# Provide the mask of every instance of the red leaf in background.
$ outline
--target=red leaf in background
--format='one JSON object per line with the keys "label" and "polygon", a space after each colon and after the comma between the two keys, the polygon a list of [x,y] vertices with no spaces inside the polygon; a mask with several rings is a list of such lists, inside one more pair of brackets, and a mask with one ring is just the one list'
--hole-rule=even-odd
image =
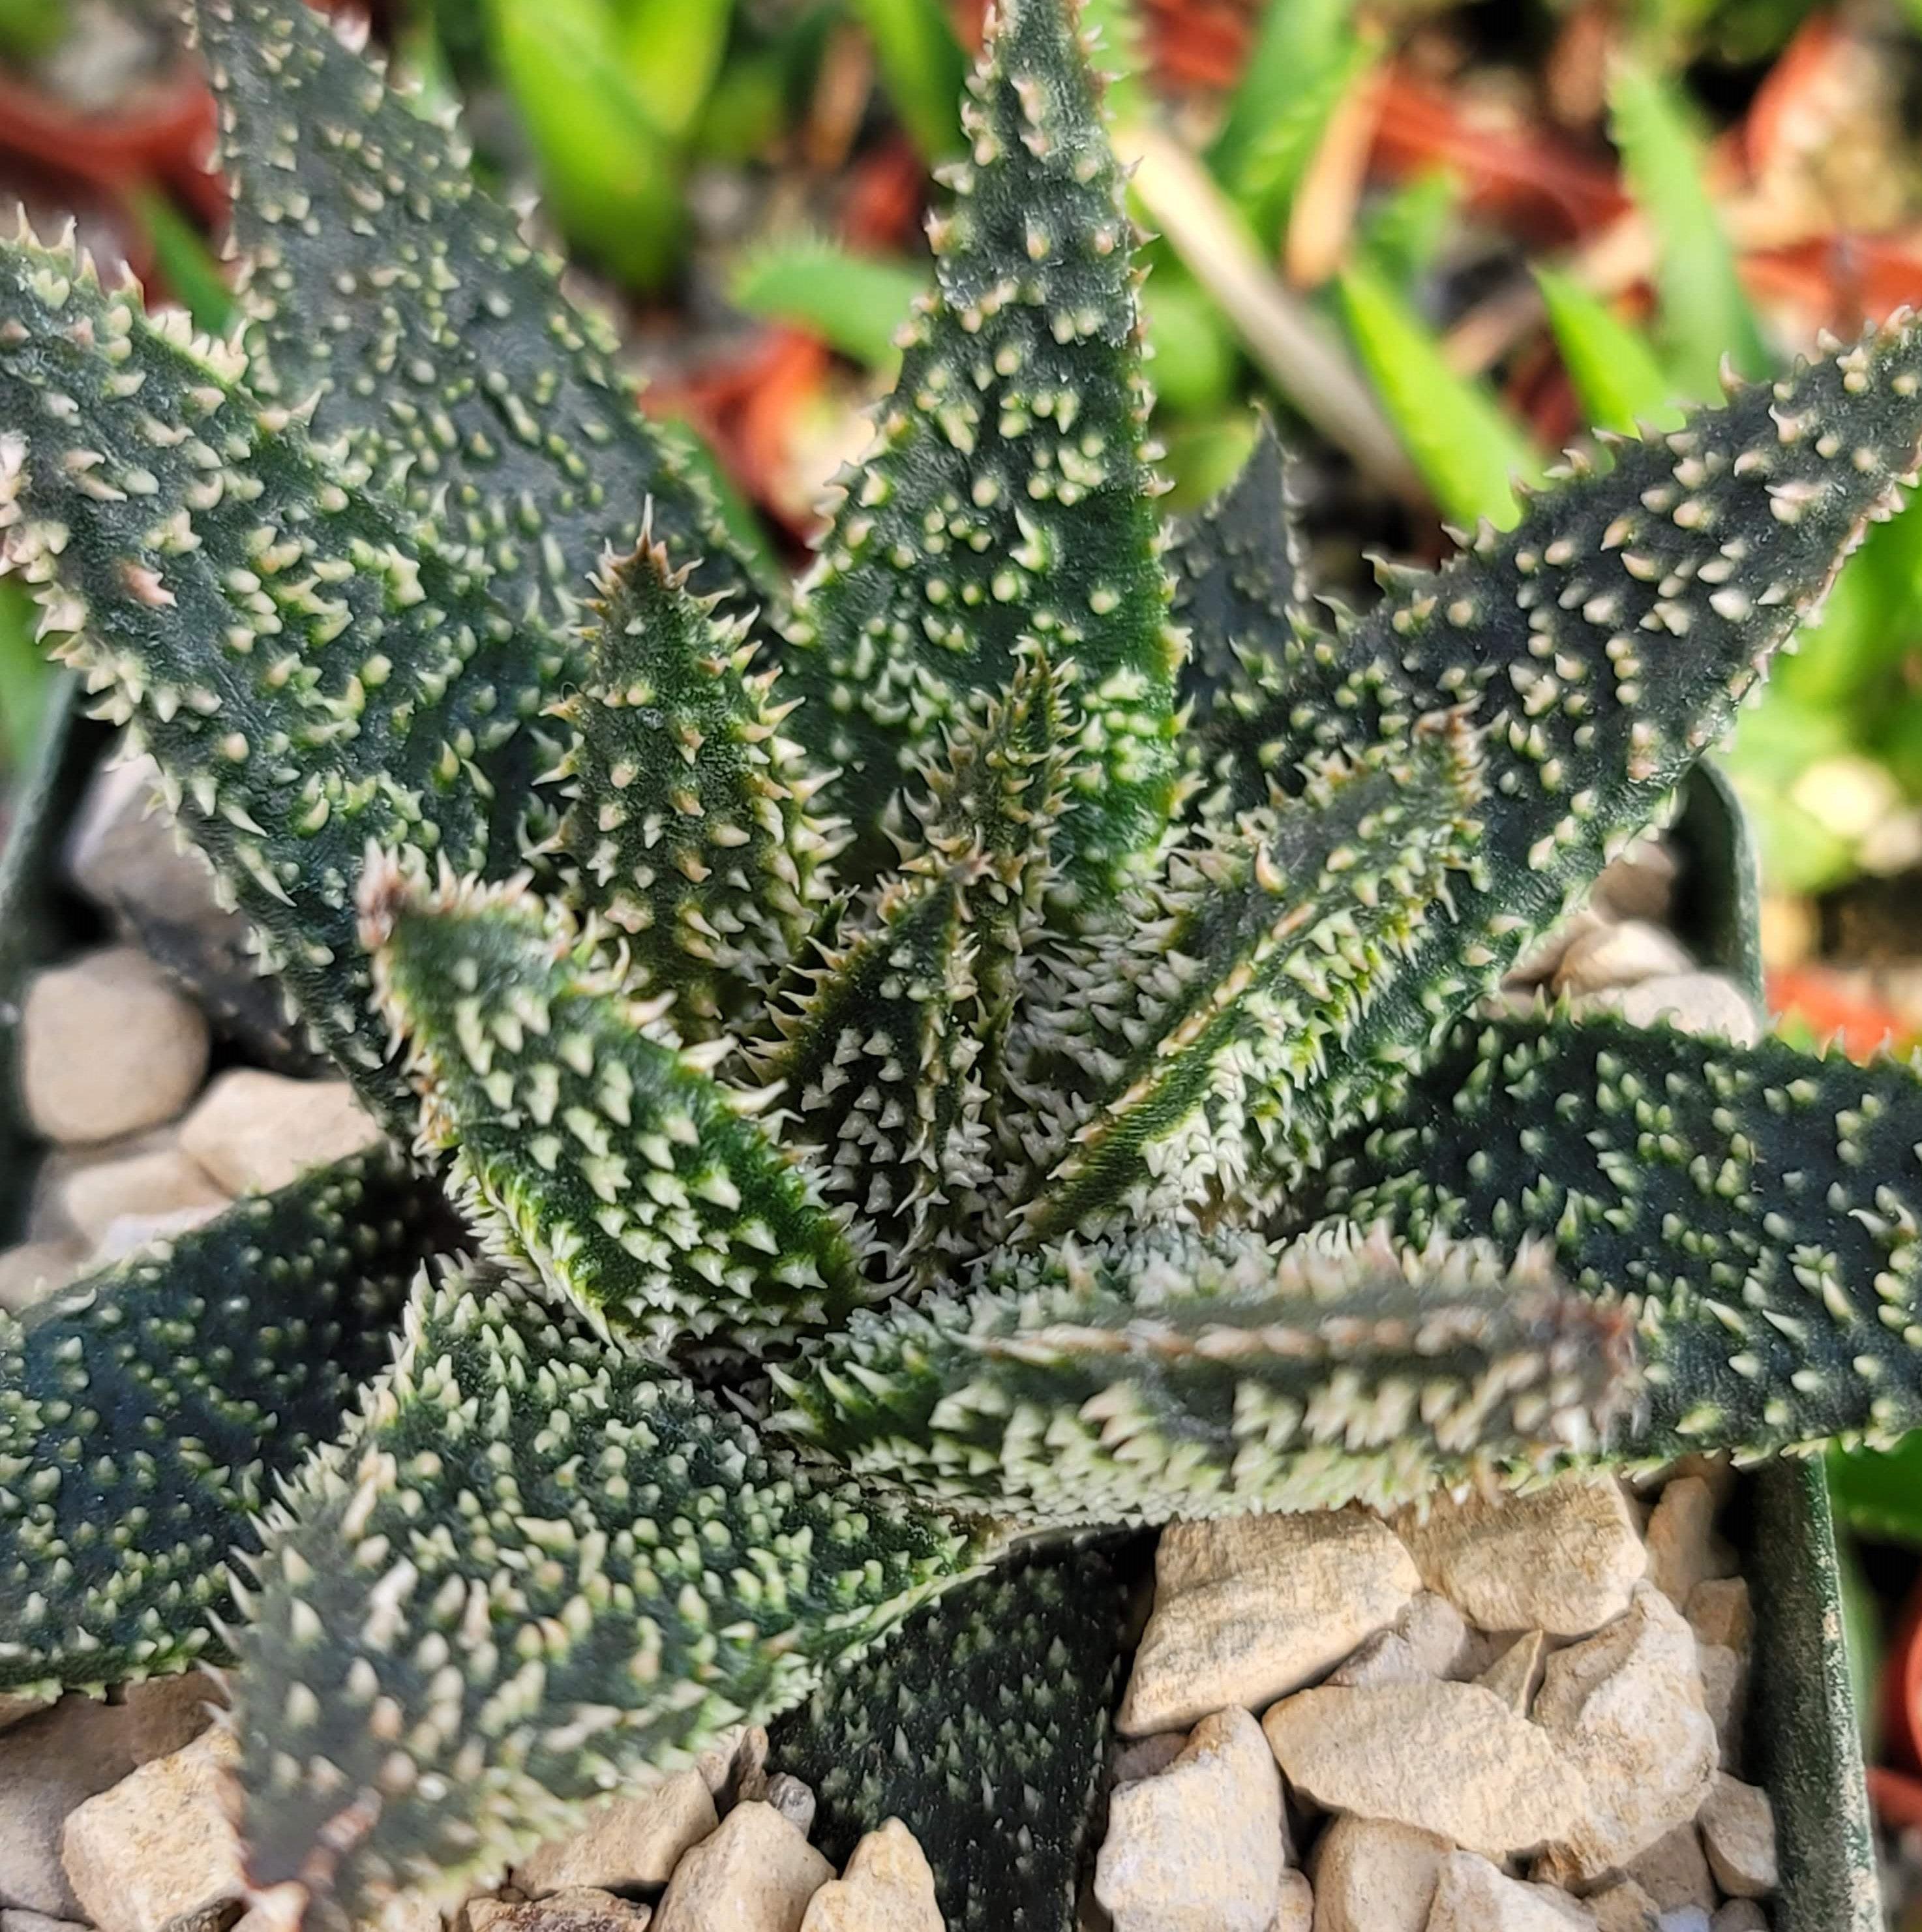
{"label": "red leaf in background", "polygon": [[1782,1017],[1801,1022],[1821,1037],[1838,1036],[1844,1050],[1852,1059],[1867,1059],[1884,1046],[1905,1042],[1915,1031],[1912,1021],[1876,994],[1861,976],[1833,967],[1814,964],[1771,970],[1767,976],[1767,1001],[1771,1011]]}

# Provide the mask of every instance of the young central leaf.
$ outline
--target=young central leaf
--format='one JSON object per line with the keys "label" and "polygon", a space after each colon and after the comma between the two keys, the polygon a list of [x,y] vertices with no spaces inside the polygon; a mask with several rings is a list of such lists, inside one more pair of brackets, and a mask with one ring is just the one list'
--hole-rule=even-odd
{"label": "young central leaf", "polygon": [[1172,807],[1176,774],[1174,682],[1180,647],[1170,620],[1143,429],[1147,405],[1120,174],[1101,128],[1093,89],[1066,8],[1048,0],[1007,0],[964,115],[973,153],[951,172],[954,208],[931,226],[939,288],[910,320],[901,374],[865,463],[850,478],[797,626],[796,641],[813,654],[808,688],[826,698],[824,748],[846,772],[840,799],[877,872],[883,852],[871,830],[889,800],[982,698],[1006,688],[1023,642],[1038,642],[1057,665],[1075,665],[1084,720],[1076,807],[1063,833],[1068,884],[1099,898],[1153,848]]}
{"label": "young central leaf", "polygon": [[1400,746],[1378,746],[1354,764],[1325,760],[1306,796],[1246,818],[1231,835],[1178,854],[1168,876],[1124,900],[1125,926],[1059,950],[1038,983],[1015,1045],[1015,1090],[1026,1106],[1034,1167],[1020,1175],[1009,1202],[1024,1240],[1110,1230],[1217,1202],[1233,1213],[1249,1169],[1298,1142],[1298,1096],[1330,1084],[1363,1094],[1381,1073],[1351,1044],[1366,1016],[1396,986],[1429,920],[1450,891],[1465,886],[1476,844],[1482,778],[1475,738],[1457,720],[1441,715],[1422,722]]}
{"label": "young central leaf", "polygon": [[901,870],[881,892],[872,917],[816,976],[814,988],[793,1010],[774,1013],[782,1043],[757,1052],[760,1072],[783,1084],[784,1103],[804,1139],[819,1147],[824,1186],[874,1222],[888,1275],[926,1280],[952,1254],[979,1252],[992,1171],[993,1102],[1001,1092],[1003,1053],[1025,952],[1038,938],[1065,790],[1072,718],[1054,670],[1039,658],[1023,662],[1008,698],[955,734],[946,759],[927,773],[928,795],[914,802],[921,836],[906,840]]}
{"label": "young central leaf", "polygon": [[629,998],[620,968],[597,959],[567,920],[520,890],[445,884],[436,895],[409,886],[389,862],[371,864],[362,892],[363,927],[382,1010],[409,1047],[408,1068],[421,1091],[423,1146],[454,1151],[454,1180],[553,1288],[630,1331],[665,1341],[719,1331],[745,1344],[840,1320],[861,1296],[856,1245],[799,1168],[784,1158],[748,1115],[769,1096],[722,1088],[709,1071],[726,1040],[683,1049],[664,1022],[670,1001]]}
{"label": "young central leaf", "polygon": [[806,802],[823,782],[779,728],[788,709],[772,700],[774,670],[754,675],[745,622],[717,615],[712,599],[696,598],[661,546],[645,537],[640,549],[602,578],[588,636],[591,658],[586,685],[553,710],[577,735],[555,772],[571,800],[556,842],[572,864],[568,884],[580,909],[601,913],[624,934],[646,986],[676,994],[675,1022],[683,1034],[705,1036],[754,999],[761,983],[796,952],[826,894],[819,867],[829,845],[828,828],[808,815]]}

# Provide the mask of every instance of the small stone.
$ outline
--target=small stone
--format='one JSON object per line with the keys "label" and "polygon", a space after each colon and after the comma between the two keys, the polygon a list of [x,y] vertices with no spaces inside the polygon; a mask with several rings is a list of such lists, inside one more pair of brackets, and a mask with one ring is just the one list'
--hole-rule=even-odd
{"label": "small stone", "polygon": [[1324,1680],[1331,1688],[1354,1688],[1421,1681],[1433,1676],[1424,1669],[1412,1643],[1399,1633],[1392,1630],[1378,1633],[1366,1640]]}
{"label": "small stone", "polygon": [[43,1713],[50,1708],[53,1700],[16,1693],[0,1693],[0,1732],[29,1718]]}
{"label": "small stone", "polygon": [[1516,1714],[1526,1718],[1542,1680],[1546,1646],[1545,1633],[1538,1629],[1526,1632],[1474,1681],[1499,1697]]}
{"label": "small stone", "polygon": [[685,1854],[674,1870],[651,1932],[799,1932],[809,1902],[821,1886],[835,1876],[832,1865],[768,1804],[748,1800],[736,1804],[712,1833]]}
{"label": "small stone", "polygon": [[15,1315],[21,1313],[74,1278],[85,1263],[87,1250],[76,1240],[57,1239],[30,1241],[0,1252],[0,1308]]}
{"label": "small stone", "polygon": [[1539,1628],[1553,1636],[1585,1636],[1622,1614],[1647,1562],[1631,1504],[1613,1478],[1600,1475],[1566,1478],[1527,1494],[1497,1499],[1436,1500],[1423,1520],[1412,1510],[1396,1518],[1396,1528],[1429,1588],[1446,1596],[1470,1622],[1485,1630],[1521,1630]]}
{"label": "small stone", "polygon": [[832,1880],[814,1893],[802,1922],[802,1932],[946,1932],[929,1864],[916,1838],[898,1819],[889,1819],[877,1831],[868,1832],[857,1844],[840,1880]]}
{"label": "small stone", "polygon": [[1779,1882],[1776,1835],[1771,1803],[1765,1791],[1723,1773],[1718,1774],[1697,1820],[1709,1867],[1721,1891],[1734,1898],[1759,1898],[1772,1894]]}
{"label": "small stone", "polygon": [[1094,1870],[1094,1895],[1113,1917],[1114,1932],[1269,1932],[1276,1907],[1284,1846],[1281,1785],[1261,1728],[1246,1710],[1232,1706],[1203,1720],[1167,1772],[1117,1789],[1111,1796],[1108,1831]]}
{"label": "small stone", "polygon": [[181,1126],[181,1145],[230,1194],[272,1192],[290,1184],[305,1168],[345,1158],[376,1143],[382,1134],[345,1081],[304,1081],[250,1068],[237,1068],[219,1076]]}
{"label": "small stone", "polygon": [[1458,1850],[1441,1861],[1426,1932],[1568,1932],[1570,1927],[1594,1928],[1594,1914],[1567,1894],[1552,1887],[1510,1879],[1486,1858]]}
{"label": "small stone", "polygon": [[129,1157],[88,1163],[69,1174],[61,1190],[61,1206],[68,1222],[85,1240],[97,1246],[115,1219],[123,1216],[161,1216],[187,1209],[217,1210],[228,1198],[200,1166],[175,1145],[164,1144]]}
{"label": "small stone", "polygon": [[616,1798],[591,1813],[583,1828],[570,1837],[541,1846],[513,1870],[513,1882],[531,1900],[566,1891],[586,1888],[607,1890],[657,1886],[667,1882],[683,1854],[712,1832],[718,1821],[713,1798],[698,1771],[687,1771],[668,1776],[633,1795]]}
{"label": "small stone", "polygon": [[1710,1932],[1711,1921],[1710,1912],[1701,1905],[1674,1907],[1658,1915],[1657,1924],[1660,1932]]}
{"label": "small stone", "polygon": [[90,1932],[82,1922],[58,1918],[34,1911],[22,1909],[0,1910],[0,1932]]}
{"label": "small stone", "polygon": [[1290,1784],[1324,1808],[1389,1819],[1444,1835],[1457,1846],[1498,1859],[1564,1837],[1576,1826],[1583,1809],[1581,1779],[1543,1732],[1480,1685],[1425,1681],[1352,1689],[1324,1688],[1300,1692],[1268,1711],[1263,1728]]}
{"label": "small stone", "polygon": [[199,1011],[175,990],[152,961],[134,949],[116,946],[87,954],[68,964],[43,971],[30,981],[24,1004],[19,1041],[19,1081],[28,1120],[41,1135],[64,1146],[106,1141],[169,1120],[187,1105],[205,1077],[210,1048],[207,1024]]}
{"label": "small stone", "polygon": [[1748,1663],[1741,1655],[1728,1646],[1697,1642],[1697,1665],[1702,1683],[1704,1703],[1717,1732],[1720,1767],[1725,1770],[1735,1770],[1741,1766],[1749,1678]]}
{"label": "small stone", "polygon": [[1313,1932],[1315,1908],[1313,1890],[1307,1876],[1298,1870],[1286,1869],[1281,1873],[1275,1914],[1269,1932]]}
{"label": "small stone", "polygon": [[1769,1932],[1768,1914],[1756,1899],[1739,1898],[1728,1900],[1714,1912],[1710,1921],[1711,1932]]}
{"label": "small stone", "polygon": [[1648,1577],[1680,1610],[1685,1609],[1696,1586],[1704,1580],[1730,1577],[1735,1568],[1732,1554],[1714,1530],[1717,1502],[1705,1480],[1692,1476],[1674,1479],[1665,1486],[1650,1518],[1645,1538],[1648,1551]]}
{"label": "small stone", "polygon": [[1460,1612],[1444,1598],[1433,1591],[1418,1592],[1390,1630],[1378,1632],[1366,1640],[1325,1681],[1338,1686],[1458,1676],[1472,1646],[1470,1634]]}
{"label": "small stone", "polygon": [[1605,868],[1597,880],[1589,902],[1597,911],[1615,919],[1646,920],[1660,924],[1668,920],[1672,910],[1680,862],[1658,834],[1651,833],[1638,838]]}
{"label": "small stone", "polygon": [[1311,1855],[1309,1869],[1315,1904],[1315,1932],[1425,1932],[1441,1864],[1453,1849],[1444,1838],[1387,1821],[1353,1815],[1336,1818],[1323,1832]]}
{"label": "small stone", "polygon": [[1553,974],[1555,991],[1572,995],[1595,992],[1611,987],[1627,987],[1655,977],[1690,974],[1696,962],[1669,931],[1645,921],[1628,919],[1618,924],[1600,926],[1578,937],[1567,950]]}
{"label": "small stone", "polygon": [[66,1875],[86,1918],[102,1932],[157,1932],[171,1920],[237,1898],[244,1888],[238,1841],[222,1800],[222,1774],[239,1758],[238,1742],[223,1728],[208,1732],[182,1749],[145,1765],[108,1790],[79,1805],[65,1821],[61,1855]]}
{"label": "small stone", "polygon": [[1156,1605],[1141,1640],[1117,1722],[1130,1736],[1186,1727],[1232,1704],[1254,1711],[1327,1672],[1366,1636],[1393,1622],[1418,1589],[1420,1581],[1405,1550],[1378,1519],[1354,1509],[1327,1513],[1246,1516],[1172,1525],[1162,1532],[1157,1551]]}
{"label": "small stone", "polygon": [[1590,1882],[1630,1859],[1695,1814],[1716,1773],[1720,1744],[1705,1703],[1693,1634],[1668,1598],[1651,1584],[1642,1582],[1624,1616],[1597,1635],[1551,1655],[1534,1708],[1534,1720],[1581,1771],[1590,1798],[1564,1846],[1581,1880]]}
{"label": "small stone", "polygon": [[85,1916],[60,1861],[60,1839],[65,1820],[85,1802],[114,1786],[148,1758],[178,1749],[193,1732],[183,1730],[178,1685],[189,1680],[170,1679],[153,1687],[162,1694],[109,1706],[75,1694],[0,1732],[0,1906],[33,1910],[57,1918],[79,1919]]}
{"label": "small stone", "polygon": [[1598,1932],[1656,1932],[1658,1911],[1654,1900],[1643,1887],[1633,1879],[1624,1877],[1588,1895],[1587,1901],[1595,1916]]}
{"label": "small stone", "polygon": [[539,1900],[511,1903],[495,1898],[469,1900],[466,1909],[468,1932],[646,1932],[652,1916],[652,1910],[598,1888],[577,1887],[562,1890]]}
{"label": "small stone", "polygon": [[817,1802],[814,1792],[805,1781],[788,1773],[775,1773],[768,1779],[765,1800],[805,1838],[809,1836],[817,1814]]}
{"label": "small stone", "polygon": [[1633,986],[1586,995],[1574,1004],[1576,1012],[1613,1011],[1633,1025],[1649,1027],[1665,1023],[1687,1034],[1724,1038],[1741,1046],[1754,1046],[1760,1037],[1761,1025],[1755,1010],[1741,991],[1729,980],[1718,975],[1698,971],[1654,977]]}
{"label": "small stone", "polygon": [[1746,1658],[1751,1648],[1753,1630],[1753,1614],[1747,1582],[1739,1576],[1709,1577],[1697,1583],[1687,1598],[1684,1612],[1700,1645],[1726,1646]]}
{"label": "small stone", "polygon": [[1660,1913],[1689,1907],[1713,1910],[1718,1895],[1693,1822],[1675,1828],[1627,1863],[1627,1874],[1645,1888]]}

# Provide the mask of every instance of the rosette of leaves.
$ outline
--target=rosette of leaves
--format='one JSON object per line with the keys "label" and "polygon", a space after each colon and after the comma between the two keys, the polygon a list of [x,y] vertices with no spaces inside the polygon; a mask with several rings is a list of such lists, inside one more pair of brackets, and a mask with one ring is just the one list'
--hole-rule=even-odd
{"label": "rosette of leaves", "polygon": [[[202,0],[194,24],[221,103],[243,320],[230,341],[202,341],[31,238],[0,248],[0,537],[103,708],[148,746],[317,1044],[455,1202],[464,1244],[391,1214],[372,1249],[343,1240],[340,1177],[202,1234],[0,1333],[0,1686],[94,1684],[226,1658],[235,1664],[241,1816],[253,1882],[292,1916],[343,1924],[524,1849],[615,1787],[685,1761],[731,1727],[808,1706],[867,1754],[879,1719],[859,1699],[940,1697],[925,1648],[982,1628],[1001,1555],[1036,1564],[1085,1528],[1537,1479],[1571,1463],[1654,1461],[1684,1445],[1761,1456],[1922,1420],[1916,1075],[1559,1015],[1488,1022],[1480,1004],[1524,946],[1579,898],[1693,766],[1792,640],[1869,520],[1887,515],[1922,446],[1922,338],[1906,322],[1778,381],[1735,390],[1670,434],[1607,446],[1531,500],[1516,529],[1481,531],[1439,572],[1385,573],[1366,616],[1325,622],[1301,578],[1271,444],[1224,500],[1184,529],[1156,512],[1132,238],[1075,23],[1060,0],[1006,0],[934,228],[937,284],[907,330],[873,449],[845,481],[817,568],[791,590],[758,584],[729,546],[694,472],[627,394],[602,331],[469,176],[455,137],[291,0]],[[945,1905],[990,1923],[1001,1876],[1057,1923],[1070,1896],[1114,1627],[1054,1587],[1006,1586],[1010,1640],[1031,1634],[1081,1679],[1060,1736],[980,1746],[1003,1780],[1025,1780],[998,1859],[954,1785],[973,1733],[928,1719],[924,1805]],[[422,1270],[403,1310],[395,1265],[465,1246]]]}

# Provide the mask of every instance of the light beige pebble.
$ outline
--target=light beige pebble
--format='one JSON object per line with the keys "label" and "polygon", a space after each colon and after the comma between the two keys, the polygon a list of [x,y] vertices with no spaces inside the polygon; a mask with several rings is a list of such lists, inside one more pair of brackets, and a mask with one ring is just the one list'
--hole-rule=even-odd
{"label": "light beige pebble", "polygon": [[1581,1778],[1543,1732],[1479,1685],[1425,1681],[1351,1689],[1324,1688],[1303,1691],[1270,1708],[1263,1728],[1290,1784],[1325,1809],[1391,1820],[1447,1837],[1456,1845],[1498,1859],[1564,1837],[1575,1826],[1584,1808]]}
{"label": "light beige pebble", "polygon": [[1312,1885],[1304,1873],[1289,1868],[1281,1874],[1276,1912],[1269,1932],[1313,1932],[1315,1908]]}
{"label": "light beige pebble", "polygon": [[1719,1747],[1718,1762],[1723,1771],[1739,1769],[1743,1759],[1744,1729],[1749,1681],[1749,1665],[1742,1656],[1728,1646],[1697,1642],[1697,1665],[1702,1682],[1704,1703],[1716,1731]]}
{"label": "light beige pebble", "polygon": [[301,1081],[253,1068],[235,1068],[219,1076],[181,1126],[181,1145],[229,1195],[272,1192],[289,1184],[310,1166],[341,1160],[371,1146],[380,1138],[380,1131],[344,1081]]}
{"label": "light beige pebble", "polygon": [[1733,1554],[1714,1529],[1717,1502],[1705,1480],[1688,1475],[1673,1480],[1664,1487],[1650,1517],[1645,1538],[1648,1552],[1648,1577],[1681,1610],[1685,1610],[1696,1588],[1704,1581],[1730,1577],[1735,1569]]}
{"label": "light beige pebble", "polygon": [[757,1800],[736,1804],[713,1832],[686,1852],[674,1868],[651,1932],[799,1932],[810,1900],[835,1875],[832,1865],[770,1806]]}
{"label": "light beige pebble", "polygon": [[1752,1646],[1753,1616],[1748,1584],[1740,1576],[1711,1577],[1698,1582],[1687,1598],[1685,1613],[1700,1645],[1726,1646],[1746,1658]]}
{"label": "light beige pebble", "polygon": [[1612,1011],[1632,1024],[1645,1028],[1664,1023],[1690,1035],[1725,1038],[1738,1045],[1754,1046],[1760,1038],[1761,1024],[1753,1007],[1737,986],[1719,975],[1697,971],[1651,978],[1633,986],[1590,994],[1574,1003],[1578,1012]]}
{"label": "light beige pebble", "polygon": [[1607,866],[1597,879],[1590,904],[1599,913],[1609,917],[1665,922],[1672,913],[1680,864],[1673,850],[1658,834],[1648,834],[1636,840]]}
{"label": "light beige pebble", "polygon": [[1595,1922],[1593,1912],[1558,1888],[1510,1879],[1486,1858],[1458,1850],[1441,1861],[1426,1932],[1568,1932],[1571,1927],[1594,1932]]}
{"label": "light beige pebble", "polygon": [[1779,1883],[1776,1835],[1772,1806],[1765,1791],[1723,1773],[1718,1774],[1696,1820],[1709,1867],[1722,1892],[1732,1897],[1756,1898],[1771,1896]]}
{"label": "light beige pebble", "polygon": [[1537,1628],[1525,1633],[1474,1681],[1501,1698],[1517,1715],[1527,1717],[1541,1682],[1546,1652],[1546,1634]]}
{"label": "light beige pebble", "polygon": [[243,1888],[239,1842],[223,1801],[223,1774],[239,1758],[238,1740],[223,1728],[208,1732],[181,1749],[140,1767],[110,1789],[79,1806],[65,1821],[61,1848],[62,1866],[85,1916],[102,1932],[158,1932],[169,1921],[239,1895]]}
{"label": "light beige pebble", "polygon": [[531,1900],[565,1891],[585,1888],[614,1890],[665,1884],[683,1854],[713,1832],[718,1821],[712,1795],[698,1770],[674,1773],[639,1791],[615,1798],[593,1811],[580,1832],[538,1847],[513,1870],[513,1883]]}
{"label": "light beige pebble", "polygon": [[1420,1586],[1413,1562],[1390,1530],[1374,1516],[1354,1508],[1336,1512],[1232,1517],[1173,1525],[1162,1532],[1157,1550],[1156,1603],[1138,1652],[1118,1719],[1120,1730],[1131,1736],[1184,1727],[1233,1704],[1254,1711],[1324,1674],[1371,1634],[1393,1623]]}
{"label": "light beige pebble", "polygon": [[1712,1912],[1719,1896],[1693,1822],[1676,1828],[1627,1863],[1627,1874],[1641,1885],[1654,1900],[1659,1910],[1665,1912],[1694,1907]]}
{"label": "light beige pebble", "polygon": [[1552,977],[1556,992],[1574,994],[1597,992],[1609,987],[1627,987],[1659,976],[1684,974],[1693,971],[1695,961],[1670,932],[1644,920],[1626,920],[1615,924],[1600,926],[1576,938],[1558,963]]}
{"label": "light beige pebble", "polygon": [[171,1120],[187,1104],[205,1077],[211,1043],[205,1019],[145,955],[130,947],[112,947],[36,974],[26,989],[19,1038],[19,1082],[28,1120],[43,1137],[69,1147],[106,1141]]}
{"label": "light beige pebble", "polygon": [[1429,1588],[1447,1598],[1470,1622],[1486,1630],[1542,1629],[1552,1636],[1585,1636],[1621,1614],[1647,1563],[1632,1505],[1618,1483],[1607,1475],[1568,1478],[1522,1496],[1456,1502],[1444,1498],[1431,1505],[1425,1521],[1412,1509],[1398,1516],[1394,1525]]}
{"label": "light beige pebble", "polygon": [[1113,1918],[1114,1932],[1268,1932],[1277,1904],[1285,1850],[1281,1784],[1261,1728],[1246,1711],[1232,1706],[1205,1718],[1195,1726],[1180,1756],[1162,1774],[1117,1788],[1111,1797],[1108,1829],[1095,1866],[1094,1896]]}
{"label": "light beige pebble", "polygon": [[1711,1919],[1711,1932],[1769,1932],[1769,1918],[1765,1906],[1756,1899],[1736,1898],[1726,1901],[1716,1910]]}
{"label": "light beige pebble", "polygon": [[802,1932],[945,1932],[931,1868],[916,1838],[900,1820],[890,1819],[859,1841],[841,1878],[830,1880],[813,1894],[802,1922]]}
{"label": "light beige pebble", "polygon": [[120,1704],[108,1705],[76,1694],[13,1724],[0,1735],[0,1906],[34,1910],[55,1918],[77,1918],[84,1916],[60,1860],[60,1840],[65,1820],[81,1804],[113,1786],[142,1763],[177,1750],[205,1727],[204,1680],[172,1677],[135,1687]]}
{"label": "light beige pebble", "polygon": [[633,1902],[598,1888],[580,1887],[561,1891],[539,1900],[511,1902],[487,1898],[470,1900],[465,1908],[468,1932],[646,1932],[653,1914],[649,1905]]}
{"label": "light beige pebble", "polygon": [[1658,1932],[1658,1910],[1654,1898],[1633,1878],[1623,1878],[1606,1885],[1588,1896],[1587,1902],[1595,1918],[1598,1932]]}
{"label": "light beige pebble", "polygon": [[1720,1744],[1705,1702],[1693,1634],[1669,1599],[1650,1583],[1639,1583],[1627,1612],[1603,1632],[1551,1655],[1533,1709],[1534,1720],[1582,1774],[1589,1799],[1563,1846],[1582,1880],[1592,1880],[1628,1860],[1694,1815],[1716,1774]]}
{"label": "light beige pebble", "polygon": [[126,1158],[88,1163],[69,1174],[61,1190],[61,1205],[68,1222],[85,1240],[97,1246],[115,1219],[127,1215],[160,1216],[190,1209],[217,1209],[229,1198],[198,1162],[174,1144],[165,1144]]}
{"label": "light beige pebble", "polygon": [[1447,1838],[1385,1820],[1345,1815],[1332,1820],[1316,1842],[1309,1857],[1309,1872],[1315,1898],[1314,1932],[1424,1932],[1441,1864],[1453,1850]]}
{"label": "light beige pebble", "polygon": [[70,1238],[31,1241],[0,1252],[0,1309],[19,1315],[73,1279],[82,1270],[88,1257],[86,1248]]}
{"label": "light beige pebble", "polygon": [[0,1693],[0,1732],[29,1718],[42,1714],[50,1708],[52,1700],[19,1693]]}

